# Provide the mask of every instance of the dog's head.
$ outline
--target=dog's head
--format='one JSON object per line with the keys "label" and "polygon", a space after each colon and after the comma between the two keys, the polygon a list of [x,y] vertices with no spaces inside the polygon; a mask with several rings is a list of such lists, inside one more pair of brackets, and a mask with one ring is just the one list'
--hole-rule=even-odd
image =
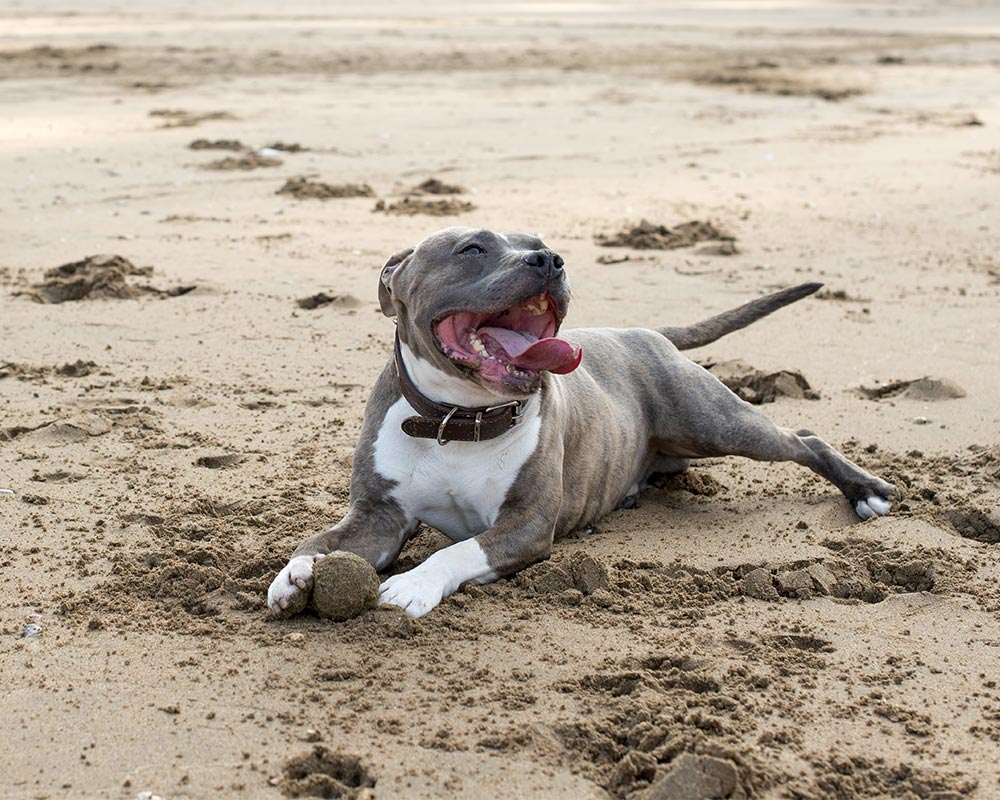
{"label": "dog's head", "polygon": [[538,389],[543,372],[567,373],[579,366],[581,349],[555,336],[568,309],[569,289],[561,258],[536,237],[517,233],[499,233],[483,229],[452,227],[430,235],[415,248],[398,252],[385,263],[379,281],[379,300],[384,314],[397,317],[399,337],[415,354],[448,373],[459,375],[503,396],[527,395]]}

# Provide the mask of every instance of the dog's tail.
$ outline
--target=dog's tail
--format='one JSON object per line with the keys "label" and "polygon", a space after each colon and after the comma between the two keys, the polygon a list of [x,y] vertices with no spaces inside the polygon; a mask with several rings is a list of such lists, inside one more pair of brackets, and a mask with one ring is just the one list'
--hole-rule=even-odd
{"label": "dog's tail", "polygon": [[752,300],[738,307],[691,325],[682,327],[666,326],[655,329],[668,339],[680,350],[692,349],[709,344],[730,333],[743,328],[785,306],[817,291],[822,287],[823,283],[805,283],[775,292]]}

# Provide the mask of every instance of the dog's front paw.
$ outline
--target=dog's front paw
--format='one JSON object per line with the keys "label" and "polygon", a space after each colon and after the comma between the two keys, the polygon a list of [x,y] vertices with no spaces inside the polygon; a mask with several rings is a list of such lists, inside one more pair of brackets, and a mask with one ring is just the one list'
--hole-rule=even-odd
{"label": "dog's front paw", "polygon": [[272,581],[268,591],[268,607],[271,614],[276,617],[287,617],[301,612],[307,605],[313,584],[313,565],[322,555],[294,556]]}
{"label": "dog's front paw", "polygon": [[390,577],[380,585],[380,605],[392,604],[402,608],[410,617],[417,618],[426,614],[440,603],[444,595],[444,588],[434,575],[419,568]]}

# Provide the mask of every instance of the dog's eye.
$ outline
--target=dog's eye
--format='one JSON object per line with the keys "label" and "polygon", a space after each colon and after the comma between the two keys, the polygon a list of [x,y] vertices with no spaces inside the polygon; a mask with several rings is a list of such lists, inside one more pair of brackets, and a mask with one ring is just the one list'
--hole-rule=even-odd
{"label": "dog's eye", "polygon": [[477,245],[473,244],[466,247],[461,250],[461,254],[478,255],[485,253],[484,249]]}

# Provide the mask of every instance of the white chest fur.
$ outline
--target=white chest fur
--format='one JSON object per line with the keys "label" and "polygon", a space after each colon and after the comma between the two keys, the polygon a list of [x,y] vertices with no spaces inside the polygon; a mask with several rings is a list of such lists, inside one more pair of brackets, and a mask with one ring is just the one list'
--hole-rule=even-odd
{"label": "white chest fur", "polygon": [[516,479],[522,466],[537,446],[541,422],[536,397],[529,402],[519,423],[501,436],[491,440],[478,442],[451,442],[441,447],[435,440],[409,437],[401,429],[402,420],[417,413],[401,397],[388,411],[376,440],[374,451],[374,466],[379,475],[397,483],[391,495],[401,506],[409,521],[420,521],[432,526],[456,541],[477,535],[493,525],[508,491]]}

